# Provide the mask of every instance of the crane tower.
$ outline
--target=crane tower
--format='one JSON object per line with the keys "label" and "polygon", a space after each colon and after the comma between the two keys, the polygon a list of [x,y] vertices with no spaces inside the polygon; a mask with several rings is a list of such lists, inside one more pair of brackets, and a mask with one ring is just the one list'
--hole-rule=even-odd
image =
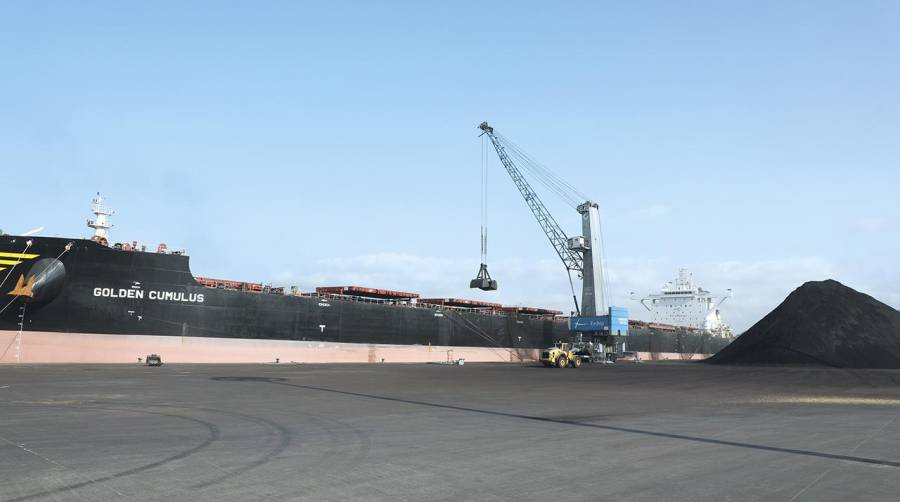
{"label": "crane tower", "polygon": [[582,227],[583,237],[575,237],[569,240],[569,248],[579,252],[582,256],[582,291],[581,316],[594,316],[605,315],[607,308],[603,272],[604,271],[600,230],[599,207],[597,203],[591,201],[587,201],[577,206],[577,211],[582,215]]}

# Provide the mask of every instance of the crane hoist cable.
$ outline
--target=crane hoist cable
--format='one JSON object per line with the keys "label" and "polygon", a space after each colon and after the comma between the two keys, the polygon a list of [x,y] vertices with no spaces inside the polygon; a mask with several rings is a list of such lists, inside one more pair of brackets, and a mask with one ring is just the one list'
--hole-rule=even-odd
{"label": "crane hoist cable", "polygon": [[488,172],[487,168],[488,162],[486,139],[482,137],[481,146],[481,178],[480,182],[481,188],[481,263],[487,263],[487,200]]}
{"label": "crane hoist cable", "polygon": [[470,282],[470,288],[477,288],[486,291],[492,291],[497,289],[497,281],[491,278],[487,268],[488,217],[488,177],[489,167],[488,163],[489,155],[489,147],[486,138],[482,137],[481,152],[481,169],[480,178],[481,192],[480,196],[481,214],[480,255],[480,267],[475,279]]}
{"label": "crane hoist cable", "polygon": [[[606,260],[602,260],[601,263],[602,291],[602,299],[605,305],[611,305],[609,295],[610,288],[608,267]],[[606,252],[605,239],[603,232],[603,226],[601,221],[598,229],[600,234],[601,254],[603,257],[607,256]]]}
{"label": "crane hoist cable", "polygon": [[499,133],[494,133],[498,140],[503,146],[506,151],[514,160],[516,165],[533,175],[531,179],[535,179],[571,207],[576,207],[589,197],[577,190],[574,186],[542,164],[507,138]]}

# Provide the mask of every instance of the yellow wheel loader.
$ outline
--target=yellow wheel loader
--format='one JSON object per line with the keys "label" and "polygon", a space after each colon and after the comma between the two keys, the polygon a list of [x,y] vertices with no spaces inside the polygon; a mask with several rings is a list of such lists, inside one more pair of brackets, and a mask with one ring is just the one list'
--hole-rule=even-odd
{"label": "yellow wheel loader", "polygon": [[543,365],[549,367],[555,367],[562,368],[569,366],[576,368],[580,367],[582,362],[582,358],[574,352],[571,344],[564,342],[558,342],[553,346],[542,351],[540,360]]}

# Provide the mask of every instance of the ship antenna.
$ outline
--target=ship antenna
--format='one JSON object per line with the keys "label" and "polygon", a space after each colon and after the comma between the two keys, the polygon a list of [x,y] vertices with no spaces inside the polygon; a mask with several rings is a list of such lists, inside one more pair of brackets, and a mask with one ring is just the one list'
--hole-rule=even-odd
{"label": "ship antenna", "polygon": [[108,217],[113,215],[115,212],[103,206],[103,198],[98,191],[96,197],[92,199],[92,211],[96,218],[87,220],[87,226],[94,229],[94,237],[99,240],[107,238],[107,231],[114,226],[108,222]]}

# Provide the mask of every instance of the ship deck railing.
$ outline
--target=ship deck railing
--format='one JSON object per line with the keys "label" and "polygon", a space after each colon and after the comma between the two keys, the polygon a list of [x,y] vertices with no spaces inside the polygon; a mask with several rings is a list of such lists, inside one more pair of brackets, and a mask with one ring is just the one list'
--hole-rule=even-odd
{"label": "ship deck railing", "polygon": [[[449,310],[464,313],[476,313],[480,315],[484,315],[504,317],[509,317],[509,312],[499,310],[489,307],[471,307],[451,306],[428,303],[411,302],[407,299],[377,298],[349,295],[329,293],[302,293],[293,296],[312,297],[327,300],[352,301],[356,302],[382,304],[408,308],[429,309],[435,311],[440,311]],[[546,315],[523,313],[518,313],[517,317],[521,318],[538,319],[552,319],[557,317]]]}

